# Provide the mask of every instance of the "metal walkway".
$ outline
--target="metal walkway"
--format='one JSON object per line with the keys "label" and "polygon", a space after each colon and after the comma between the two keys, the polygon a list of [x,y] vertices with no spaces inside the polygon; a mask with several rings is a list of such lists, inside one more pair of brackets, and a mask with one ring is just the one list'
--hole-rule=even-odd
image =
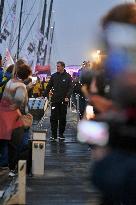
{"label": "metal walkway", "polygon": [[26,201],[28,205],[88,205],[98,205],[99,194],[94,188],[88,178],[89,174],[90,160],[90,152],[87,145],[83,145],[78,143],[76,139],[76,114],[72,113],[68,110],[66,133],[65,131],[66,142],[62,144],[58,143],[50,143],[48,140],[50,136],[50,129],[49,116],[50,114],[48,110],[47,115],[44,124],[44,128],[48,128],[48,134],[47,139],[45,159],[45,174],[41,177],[37,177],[27,178],[27,190]]}

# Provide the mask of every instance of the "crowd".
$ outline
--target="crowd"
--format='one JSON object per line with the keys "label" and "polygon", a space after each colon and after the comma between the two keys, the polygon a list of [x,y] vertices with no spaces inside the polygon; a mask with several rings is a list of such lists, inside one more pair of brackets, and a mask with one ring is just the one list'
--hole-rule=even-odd
{"label": "crowd", "polygon": [[[0,162],[1,166],[8,166],[10,171],[8,176],[14,176],[17,171],[17,163],[19,159],[28,159],[27,167],[27,171],[29,174],[31,167],[31,147],[29,141],[29,129],[32,124],[32,115],[28,111],[28,92],[31,87],[31,82],[27,85],[25,85],[25,81],[28,80],[32,73],[30,66],[26,64],[26,62],[21,59],[14,64],[10,66],[4,70],[1,66],[1,90],[0,113]],[[2,63],[2,57],[1,59],[1,65]]]}
{"label": "crowd", "polygon": [[[51,98],[51,116],[50,118],[52,135],[50,136],[50,140],[53,141],[57,140],[57,138],[61,141],[65,139],[63,134],[65,130],[66,122],[67,107],[72,90],[72,79],[70,75],[65,71],[65,64],[61,61],[57,62],[57,72],[45,80],[45,77],[42,82],[39,77],[32,75],[32,71],[30,67],[23,59],[19,59],[14,65],[10,65],[7,69],[2,68],[2,57],[1,59],[1,68],[0,72],[1,77],[0,86],[1,95],[0,104],[0,160],[0,166],[4,167],[8,166],[10,171],[8,176],[15,176],[17,172],[17,168],[18,160],[23,159],[27,159],[27,174],[31,173],[32,157],[32,151],[30,137],[30,133],[33,117],[29,112],[29,98],[45,97],[46,96]],[[57,131],[59,127],[59,137],[57,137]]]}

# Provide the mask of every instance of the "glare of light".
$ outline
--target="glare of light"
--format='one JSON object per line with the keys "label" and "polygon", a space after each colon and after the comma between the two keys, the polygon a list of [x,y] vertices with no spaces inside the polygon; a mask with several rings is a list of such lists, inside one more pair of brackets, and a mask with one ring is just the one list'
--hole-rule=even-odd
{"label": "glare of light", "polygon": [[100,56],[101,51],[99,50],[94,51],[91,55],[91,56],[94,62],[95,61],[97,63],[99,63],[101,60],[101,54]]}
{"label": "glare of light", "polygon": [[91,55],[94,60],[97,59],[98,55],[96,52],[93,52]]}
{"label": "glare of light", "polygon": [[95,52],[99,55],[101,51],[99,50],[98,50]]}

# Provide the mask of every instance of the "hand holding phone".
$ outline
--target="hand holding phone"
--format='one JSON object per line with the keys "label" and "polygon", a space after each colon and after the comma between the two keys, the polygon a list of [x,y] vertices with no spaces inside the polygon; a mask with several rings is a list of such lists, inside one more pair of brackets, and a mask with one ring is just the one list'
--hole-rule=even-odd
{"label": "hand holding phone", "polygon": [[37,79],[38,78],[33,76],[32,79],[32,84],[36,84]]}
{"label": "hand holding phone", "polygon": [[78,132],[77,137],[80,142],[85,143],[97,145],[101,146],[105,146],[108,142],[109,137],[108,124],[103,122],[89,121],[85,120],[81,120],[78,124]]}
{"label": "hand holding phone", "polygon": [[86,108],[85,112],[85,116],[87,120],[93,119],[95,115],[94,114],[93,106],[89,105],[87,105]]}

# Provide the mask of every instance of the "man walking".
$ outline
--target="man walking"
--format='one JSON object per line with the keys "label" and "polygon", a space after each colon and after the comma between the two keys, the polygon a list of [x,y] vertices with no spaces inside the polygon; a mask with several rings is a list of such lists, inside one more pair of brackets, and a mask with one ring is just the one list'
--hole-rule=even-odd
{"label": "man walking", "polygon": [[52,135],[50,138],[51,141],[56,141],[57,139],[57,134],[58,124],[59,126],[59,141],[64,141],[65,139],[63,134],[64,134],[66,123],[66,121],[67,107],[70,96],[72,92],[72,79],[70,75],[68,74],[64,68],[65,68],[65,63],[61,61],[58,61],[57,64],[57,72],[52,75],[50,80],[47,86],[45,92],[46,97],[48,94],[51,95],[51,114],[50,119]]}

